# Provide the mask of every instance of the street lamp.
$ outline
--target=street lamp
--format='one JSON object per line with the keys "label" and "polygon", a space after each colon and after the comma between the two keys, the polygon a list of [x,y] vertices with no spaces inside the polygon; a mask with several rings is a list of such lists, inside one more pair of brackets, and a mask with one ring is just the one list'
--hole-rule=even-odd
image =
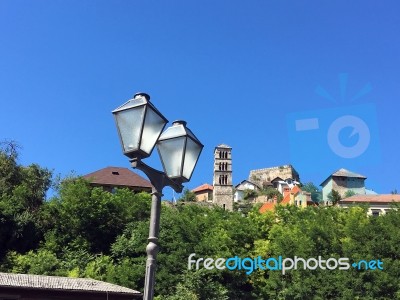
{"label": "street lamp", "polygon": [[[148,244],[146,248],[147,255],[144,294],[144,300],[153,299],[156,267],[156,258],[159,246],[158,244],[161,202],[162,191],[164,187],[169,186],[179,193],[183,190],[183,183],[189,181],[191,177],[203,147],[201,143],[186,125],[186,121],[175,121],[172,126],[163,131],[168,121],[156,108],[150,101],[150,95],[143,93],[137,93],[134,97],[113,111],[114,116],[123,152],[130,160],[131,166],[144,172],[148,177],[152,185],[152,201]],[[150,156],[156,144],[163,166],[164,172],[159,171],[145,164],[142,160]]]}

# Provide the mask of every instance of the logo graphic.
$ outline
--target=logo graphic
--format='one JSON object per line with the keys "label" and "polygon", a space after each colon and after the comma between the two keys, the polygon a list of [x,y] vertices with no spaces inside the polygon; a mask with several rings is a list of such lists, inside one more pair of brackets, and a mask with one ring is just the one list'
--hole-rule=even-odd
{"label": "logo graphic", "polygon": [[329,101],[333,104],[333,108],[310,111],[306,111],[289,114],[287,116],[287,123],[289,138],[291,156],[293,163],[301,169],[310,165],[322,164],[328,168],[334,169],[339,166],[356,167],[365,165],[378,163],[380,159],[379,134],[377,125],[375,105],[371,103],[365,104],[352,104],[361,98],[372,90],[371,85],[367,84],[352,97],[347,99],[347,84],[348,78],[347,74],[340,74],[339,76],[341,101],[337,101],[327,90],[320,86],[317,87],[315,91],[318,95]]}
{"label": "logo graphic", "polygon": [[196,253],[191,253],[188,258],[188,270],[204,268],[207,270],[212,270],[214,269],[223,270],[227,269],[231,271],[237,270],[244,271],[248,276],[257,270],[266,271],[280,271],[284,276],[288,271],[301,269],[308,270],[314,270],[318,269],[325,270],[349,270],[351,265],[355,270],[368,270],[372,271],[377,270],[383,270],[383,262],[378,259],[376,260],[360,260],[350,265],[349,258],[333,258],[323,259],[320,255],[316,258],[310,258],[306,259],[296,256],[293,258],[283,258],[281,255],[277,257],[262,258],[261,255],[255,258],[245,257],[244,258],[236,256],[225,259],[226,258],[202,258],[204,257],[195,258]]}

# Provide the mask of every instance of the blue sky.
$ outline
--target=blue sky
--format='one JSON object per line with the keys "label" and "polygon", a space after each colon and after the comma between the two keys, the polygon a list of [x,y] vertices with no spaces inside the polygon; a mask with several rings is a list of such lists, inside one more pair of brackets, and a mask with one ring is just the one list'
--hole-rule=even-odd
{"label": "blue sky", "polygon": [[[233,148],[233,180],[235,184],[248,177],[250,170],[292,163],[298,171],[303,182],[311,181],[318,185],[331,173],[342,167],[367,176],[366,185],[382,194],[399,187],[399,123],[400,34],[400,4],[396,1],[136,1],[76,1],[38,0],[34,1],[0,0],[0,138],[17,140],[23,148],[20,160],[22,164],[37,163],[65,176],[72,171],[82,175],[107,166],[129,166],[128,160],[122,155],[111,111],[139,91],[150,93],[153,104],[170,120],[184,119],[205,146],[191,181],[186,187],[193,188],[205,182],[212,183],[213,153],[215,145],[225,143]],[[356,157],[344,158],[335,154],[327,139],[330,124],[342,116],[357,116],[368,129],[366,150]],[[358,143],[364,133],[345,126],[339,132],[338,141],[349,149]],[[294,130],[293,122],[304,119],[319,119],[319,129],[307,132]],[[160,168],[158,156],[156,152],[146,162]],[[165,198],[172,198],[172,191],[165,190]],[[350,100],[360,92],[358,99]]]}

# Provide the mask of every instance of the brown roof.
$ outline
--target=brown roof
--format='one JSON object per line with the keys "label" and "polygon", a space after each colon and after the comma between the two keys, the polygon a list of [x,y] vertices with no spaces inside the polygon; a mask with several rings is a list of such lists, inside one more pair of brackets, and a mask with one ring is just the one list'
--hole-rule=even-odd
{"label": "brown roof", "polygon": [[112,294],[119,294],[140,295],[140,292],[127,288],[113,284],[87,278],[75,278],[65,277],[49,276],[25,274],[0,273],[0,287],[6,287],[27,288],[45,290],[58,290],[81,291],[102,292],[106,292]]}
{"label": "brown roof", "polygon": [[205,183],[207,184],[200,185],[202,186],[197,187],[191,191],[195,193],[197,192],[200,192],[210,190],[212,191],[213,190],[213,186],[209,184]]}
{"label": "brown roof", "polygon": [[138,187],[153,188],[150,182],[127,168],[117,167],[107,167],[83,176],[85,178],[91,181],[91,183],[102,185],[106,185],[124,187]]}
{"label": "brown roof", "polygon": [[354,195],[350,197],[340,200],[339,203],[371,203],[375,202],[379,203],[383,203],[400,202],[400,195],[398,194],[380,194],[376,195]]}

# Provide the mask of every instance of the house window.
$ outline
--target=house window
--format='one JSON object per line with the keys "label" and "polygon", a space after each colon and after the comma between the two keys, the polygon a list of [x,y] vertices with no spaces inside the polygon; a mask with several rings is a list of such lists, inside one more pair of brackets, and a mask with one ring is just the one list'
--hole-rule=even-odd
{"label": "house window", "polygon": [[380,215],[380,211],[378,210],[372,210],[372,216],[376,217]]}

